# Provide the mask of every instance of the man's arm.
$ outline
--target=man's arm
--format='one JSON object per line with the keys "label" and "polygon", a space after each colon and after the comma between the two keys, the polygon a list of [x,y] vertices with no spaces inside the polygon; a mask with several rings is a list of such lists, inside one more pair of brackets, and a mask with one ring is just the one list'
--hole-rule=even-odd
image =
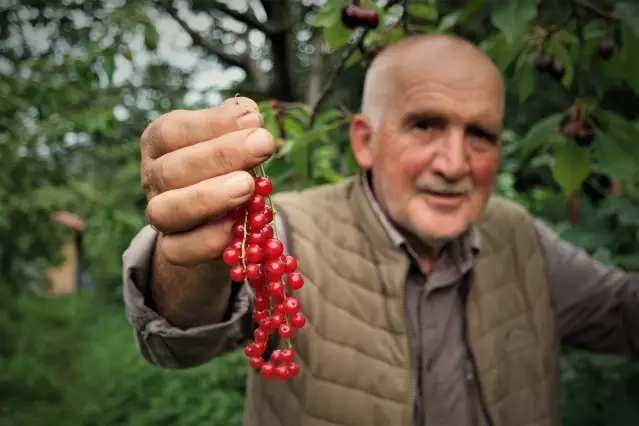
{"label": "man's arm", "polygon": [[560,335],[564,344],[592,351],[635,357],[639,357],[639,276],[603,264],[590,257],[588,253],[560,239],[548,226],[538,221],[536,227],[544,253],[548,279],[554,299],[558,316],[558,324]]}
{"label": "man's arm", "polygon": [[152,261],[150,294],[152,303],[159,315],[178,328],[185,329],[210,324],[218,323],[223,320],[228,311],[229,303],[233,295],[233,284],[229,276],[229,269],[220,258],[205,264],[188,267],[171,264],[164,256],[159,248],[162,234],[158,234]]}
{"label": "man's arm", "polygon": [[[217,321],[195,324],[188,326],[188,322],[193,322],[193,316],[188,313],[187,304],[183,304],[180,312],[180,302],[164,301],[164,311],[171,310],[171,317],[178,319],[182,326],[174,324],[158,312],[152,296],[153,278],[152,268],[158,232],[146,225],[135,237],[123,255],[123,288],[126,317],[134,329],[135,341],[141,353],[146,360],[158,366],[170,368],[185,368],[199,365],[236,348],[245,342],[250,324],[250,308],[251,296],[247,287],[236,288],[232,294],[226,296],[227,311],[224,316]],[[165,275],[163,285],[179,287],[184,284],[184,278],[175,273],[172,277]],[[214,311],[219,308],[213,304],[210,311]],[[209,284],[214,287],[213,276]],[[165,292],[163,296],[167,296],[171,293]],[[189,290],[194,291],[193,285]]]}

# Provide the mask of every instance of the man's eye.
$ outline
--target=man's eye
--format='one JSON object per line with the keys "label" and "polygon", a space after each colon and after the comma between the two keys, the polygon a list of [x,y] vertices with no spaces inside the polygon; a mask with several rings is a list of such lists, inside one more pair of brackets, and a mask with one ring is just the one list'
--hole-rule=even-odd
{"label": "man's eye", "polygon": [[430,120],[424,119],[422,120],[417,120],[415,123],[415,127],[421,130],[443,129],[443,125],[444,124],[436,120]]}
{"label": "man's eye", "polygon": [[475,138],[480,139],[484,141],[489,142],[493,144],[497,143],[498,137],[494,134],[483,129],[475,127],[471,127],[467,129],[467,133],[471,136]]}

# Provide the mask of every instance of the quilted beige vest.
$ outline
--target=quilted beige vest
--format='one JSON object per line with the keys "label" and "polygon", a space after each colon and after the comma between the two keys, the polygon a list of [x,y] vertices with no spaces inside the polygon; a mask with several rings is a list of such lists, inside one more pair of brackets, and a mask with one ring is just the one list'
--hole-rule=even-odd
{"label": "quilted beige vest", "polygon": [[[297,193],[280,193],[274,199],[290,229],[289,252],[297,257],[300,271],[306,280],[305,287],[297,293],[308,321],[306,327],[294,335],[293,343],[301,369],[300,375],[289,381],[265,380],[252,371],[248,374],[244,426],[411,426],[413,403],[413,378],[403,303],[405,281],[409,266],[407,256],[392,246],[366,199],[358,179],[350,178],[339,184],[323,186]],[[544,265],[531,217],[511,202],[494,198],[478,225],[482,240],[482,250],[473,275],[466,309],[468,341],[475,360],[487,411],[494,426],[557,426],[558,339],[550,294],[544,275]]]}

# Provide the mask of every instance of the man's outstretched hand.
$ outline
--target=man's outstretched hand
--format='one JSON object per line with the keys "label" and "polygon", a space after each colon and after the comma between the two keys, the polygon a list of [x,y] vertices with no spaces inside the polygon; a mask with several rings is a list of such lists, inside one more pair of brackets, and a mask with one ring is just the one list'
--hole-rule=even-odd
{"label": "man's outstretched hand", "polygon": [[206,263],[219,257],[232,238],[231,228],[234,220],[225,214],[249,199],[253,191],[253,178],[247,171],[266,161],[272,154],[275,148],[273,138],[269,132],[262,128],[263,122],[256,103],[249,98],[230,98],[217,107],[194,111],[176,110],[163,115],[152,122],[145,130],[141,138],[141,164],[142,184],[148,199],[147,220],[162,234],[158,248],[166,260],[174,265],[188,266]]}

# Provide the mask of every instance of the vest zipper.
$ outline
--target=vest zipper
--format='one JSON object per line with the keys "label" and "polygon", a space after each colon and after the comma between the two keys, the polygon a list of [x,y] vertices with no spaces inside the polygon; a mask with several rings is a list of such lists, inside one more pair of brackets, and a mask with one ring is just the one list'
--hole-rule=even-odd
{"label": "vest zipper", "polygon": [[[465,369],[469,401],[474,411],[471,416],[474,422],[473,426],[480,426],[479,420],[477,414],[480,410],[476,409],[477,402],[475,398],[479,399],[479,403],[483,414],[488,426],[494,426],[494,422],[487,409],[483,390],[477,374],[477,367],[475,357],[469,342],[467,306],[467,301],[470,291],[470,276],[466,276],[460,288],[460,294],[462,303],[463,321],[463,330],[467,353],[467,360],[465,363]],[[474,395],[472,391],[474,385],[475,390]]]}
{"label": "vest zipper", "polygon": [[478,417],[479,409],[477,402],[477,398],[476,391],[474,393],[473,390],[474,374],[472,370],[473,368],[469,360],[465,360],[464,364],[465,370],[465,378],[466,384],[467,396],[469,403],[469,407],[470,411],[469,416],[469,421],[471,426],[479,426],[481,425]]}
{"label": "vest zipper", "polygon": [[[476,373],[477,369],[475,359],[471,349],[467,343],[468,351],[468,359],[466,363],[467,367],[467,381],[470,377],[470,381],[468,384],[468,388],[472,390],[473,385],[476,391],[474,396],[471,391],[469,393],[471,397],[471,404],[476,408],[476,399],[472,397],[477,396],[481,407],[481,411],[489,426],[493,426],[494,423],[486,407],[484,393]],[[480,426],[479,420],[477,417],[478,410],[474,409],[473,415],[476,426]]]}

